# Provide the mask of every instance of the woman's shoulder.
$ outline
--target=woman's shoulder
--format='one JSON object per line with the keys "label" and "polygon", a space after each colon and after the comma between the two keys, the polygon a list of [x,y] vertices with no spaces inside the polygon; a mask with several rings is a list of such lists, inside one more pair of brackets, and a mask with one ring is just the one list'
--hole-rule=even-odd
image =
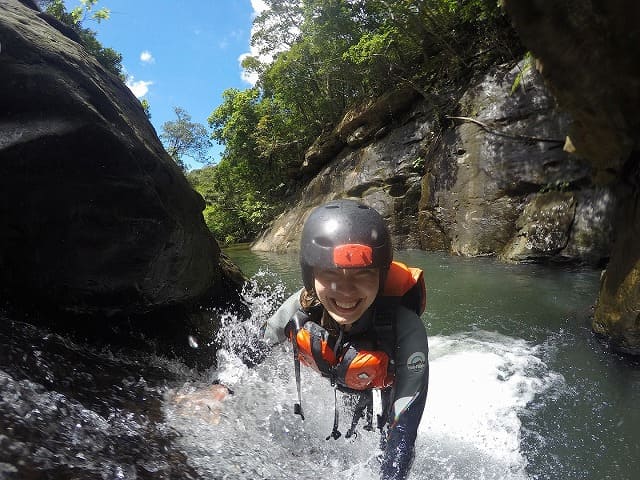
{"label": "woman's shoulder", "polygon": [[300,296],[302,289],[293,294],[283,302],[274,314],[266,322],[263,336],[266,341],[270,343],[278,343],[284,341],[286,338],[284,334],[284,327],[292,316],[300,306]]}
{"label": "woman's shoulder", "polygon": [[426,335],[426,329],[422,318],[413,310],[403,305],[398,305],[395,310],[396,331],[403,332],[406,334],[411,334]]}

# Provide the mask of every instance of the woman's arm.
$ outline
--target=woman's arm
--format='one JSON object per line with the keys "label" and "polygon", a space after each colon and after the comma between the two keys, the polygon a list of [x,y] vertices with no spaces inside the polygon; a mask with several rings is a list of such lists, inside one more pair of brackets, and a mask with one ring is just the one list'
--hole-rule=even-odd
{"label": "woman's arm", "polygon": [[283,342],[286,338],[284,331],[284,327],[294,314],[300,307],[300,296],[302,289],[289,297],[267,321],[264,326],[263,339],[270,345]]}
{"label": "woman's arm", "polygon": [[391,398],[391,405],[389,415],[389,429],[380,476],[384,480],[402,480],[406,478],[410,469],[414,454],[414,446],[418,428],[424,409],[427,395],[429,374],[428,355],[428,343],[426,330],[420,318],[413,312],[403,307],[399,307],[396,317],[396,367],[395,380]]}

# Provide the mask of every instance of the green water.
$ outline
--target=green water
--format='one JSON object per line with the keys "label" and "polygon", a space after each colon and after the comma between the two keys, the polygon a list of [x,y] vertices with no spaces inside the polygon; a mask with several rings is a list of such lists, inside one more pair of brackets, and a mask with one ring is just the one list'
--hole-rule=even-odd
{"label": "green water", "polygon": [[[506,265],[487,258],[467,259],[417,251],[404,251],[396,254],[396,259],[424,269],[428,293],[428,306],[423,318],[438,352],[431,361],[434,379],[441,372],[447,379],[431,385],[430,398],[446,398],[448,390],[469,395],[468,405],[473,404],[474,396],[480,401],[491,402],[499,383],[484,381],[466,390],[460,386],[455,371],[438,372],[438,368],[445,368],[443,349],[453,349],[460,338],[483,338],[488,335],[526,344],[541,362],[524,368],[529,369],[544,367],[546,376],[560,380],[531,398],[526,397],[526,407],[513,407],[519,418],[518,432],[514,432],[520,456],[524,457],[526,476],[531,479],[640,479],[640,364],[612,353],[590,331],[590,317],[597,294],[600,272],[588,269],[571,269],[530,265]],[[265,269],[279,277],[291,293],[300,287],[297,256],[230,249],[227,253],[249,277]],[[473,478],[473,473],[462,474],[458,472],[441,478]],[[446,466],[446,457],[432,460]],[[482,435],[475,434],[474,443],[482,442]],[[509,395],[518,396],[518,385]],[[537,373],[532,371],[531,377],[535,383]],[[456,455],[469,455],[462,449]],[[511,355],[508,349],[502,355]]]}

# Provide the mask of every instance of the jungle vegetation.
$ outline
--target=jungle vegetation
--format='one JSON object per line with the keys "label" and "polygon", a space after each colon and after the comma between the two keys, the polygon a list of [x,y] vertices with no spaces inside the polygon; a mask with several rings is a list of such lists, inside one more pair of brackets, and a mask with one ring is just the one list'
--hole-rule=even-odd
{"label": "jungle vegetation", "polygon": [[305,182],[298,173],[305,151],[319,135],[330,132],[348,110],[399,86],[411,86],[424,95],[430,95],[468,78],[474,71],[498,62],[512,60],[523,53],[497,0],[266,0],[269,8],[254,20],[252,44],[259,54],[245,58],[242,65],[256,80],[255,86],[245,90],[229,89],[224,92],[221,105],[213,111],[208,119],[213,139],[224,147],[221,159],[216,165],[189,172],[188,179],[206,201],[205,221],[222,244],[250,241],[286,206],[287,197]]}

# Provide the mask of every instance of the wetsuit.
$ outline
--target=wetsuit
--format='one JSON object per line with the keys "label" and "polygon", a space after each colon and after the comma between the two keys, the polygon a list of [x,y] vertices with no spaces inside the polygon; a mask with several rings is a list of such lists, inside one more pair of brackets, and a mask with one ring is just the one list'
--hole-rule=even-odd
{"label": "wetsuit", "polygon": [[[383,408],[389,428],[384,447],[384,455],[381,467],[381,480],[404,480],[408,474],[413,459],[415,442],[427,395],[429,371],[428,362],[428,342],[425,328],[417,313],[399,305],[395,309],[395,379],[392,387],[383,391]],[[283,328],[299,307],[300,291],[288,298],[268,321],[264,335],[265,340],[272,344],[287,340]],[[366,338],[375,342],[374,314],[375,304],[344,334],[346,339]]]}

